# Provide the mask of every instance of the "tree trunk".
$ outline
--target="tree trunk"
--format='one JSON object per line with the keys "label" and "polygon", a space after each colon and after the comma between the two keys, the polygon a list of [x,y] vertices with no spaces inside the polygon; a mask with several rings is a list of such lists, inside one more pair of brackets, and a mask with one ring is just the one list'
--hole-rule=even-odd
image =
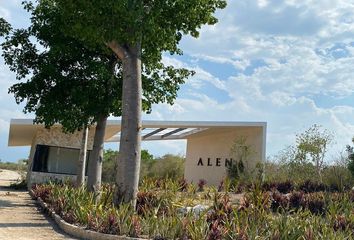
{"label": "tree trunk", "polygon": [[82,131],[82,141],[81,143],[79,156],[77,168],[77,173],[76,186],[77,188],[81,188],[84,184],[85,178],[86,162],[87,150],[88,132],[88,127],[85,127]]}
{"label": "tree trunk", "polygon": [[317,168],[317,172],[320,183],[323,183],[322,173],[320,168]]}
{"label": "tree trunk", "polygon": [[317,159],[316,162],[316,168],[319,180],[322,184],[323,181],[322,176],[322,170],[321,172],[322,168],[322,163],[321,165],[322,160]]}
{"label": "tree trunk", "polygon": [[88,176],[87,187],[88,191],[93,192],[98,196],[100,191],[101,183],[102,166],[103,156],[104,138],[107,119],[107,116],[98,118],[95,133],[93,147],[93,149],[90,155],[88,167]]}
{"label": "tree trunk", "polygon": [[141,50],[139,45],[133,47],[129,46],[124,46],[124,56],[122,60],[123,64],[123,81],[122,104],[122,124],[119,151],[119,156],[117,164],[116,189],[114,196],[114,204],[118,205],[121,203],[130,203],[135,208],[138,189],[140,167],[141,143],[141,129],[142,93],[141,62]]}

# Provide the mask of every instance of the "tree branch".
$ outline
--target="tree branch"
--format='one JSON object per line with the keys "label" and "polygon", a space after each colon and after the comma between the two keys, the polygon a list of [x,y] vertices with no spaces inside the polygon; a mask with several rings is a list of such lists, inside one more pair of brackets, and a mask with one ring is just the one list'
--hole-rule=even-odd
{"label": "tree branch", "polygon": [[111,41],[104,44],[111,49],[118,57],[121,61],[122,60],[125,58],[126,54],[126,50],[119,44],[115,41],[113,41],[115,40]]}

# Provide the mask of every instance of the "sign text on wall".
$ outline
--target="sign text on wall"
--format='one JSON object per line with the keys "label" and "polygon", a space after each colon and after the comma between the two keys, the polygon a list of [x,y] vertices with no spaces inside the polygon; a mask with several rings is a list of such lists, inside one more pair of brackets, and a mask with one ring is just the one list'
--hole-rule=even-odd
{"label": "sign text on wall", "polygon": [[233,163],[233,159],[231,158],[223,158],[225,159],[219,158],[210,158],[204,159],[201,157],[200,157],[197,163],[197,166],[214,166],[219,167],[223,166],[227,167],[231,167]]}

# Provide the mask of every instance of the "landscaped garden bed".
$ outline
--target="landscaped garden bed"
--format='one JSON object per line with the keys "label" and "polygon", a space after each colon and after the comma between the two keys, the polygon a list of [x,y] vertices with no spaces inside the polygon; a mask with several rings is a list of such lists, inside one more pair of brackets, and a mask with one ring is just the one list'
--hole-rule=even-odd
{"label": "landscaped garden bed", "polygon": [[[292,183],[264,184],[247,185],[246,192],[240,195],[231,192],[238,188],[230,189],[224,184],[218,188],[189,184],[183,181],[161,180],[154,180],[148,179],[142,182],[138,196],[136,210],[125,204],[117,208],[112,205],[113,189],[112,185],[104,185],[99,198],[83,189],[76,189],[69,185],[63,184],[56,184],[34,185],[33,190],[34,196],[42,199],[48,206],[52,210],[64,220],[69,223],[90,230],[106,234],[155,239],[298,239],[352,239],[354,229],[354,194],[351,190],[345,191],[329,191],[326,186],[322,188],[316,188],[314,184],[308,182],[296,185]],[[192,208],[198,204],[198,208]]]}

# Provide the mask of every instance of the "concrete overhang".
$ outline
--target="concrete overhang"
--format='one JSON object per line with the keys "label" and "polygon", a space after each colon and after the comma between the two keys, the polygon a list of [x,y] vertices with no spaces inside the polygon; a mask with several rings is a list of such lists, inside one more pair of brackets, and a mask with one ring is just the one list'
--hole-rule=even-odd
{"label": "concrete overhang", "polygon": [[[211,134],[222,131],[228,131],[229,129],[242,128],[261,128],[265,131],[267,126],[266,122],[229,122],[207,121],[160,121],[142,120],[142,141],[165,140],[178,140],[187,139],[194,136],[198,136],[202,135]],[[107,142],[120,142],[120,132],[116,132],[118,133],[110,138],[107,138]],[[120,121],[111,121],[111,124],[120,126]]]}
{"label": "concrete overhang", "polygon": [[[191,137],[207,134],[212,134],[221,131],[228,131],[228,129],[243,128],[262,128],[265,137],[266,126],[267,126],[266,122],[228,122],[206,121],[160,121],[142,120],[142,140],[146,141],[153,140],[172,140],[187,139]],[[44,125],[40,124],[33,124],[33,119],[11,119],[8,144],[10,146],[30,146],[34,137],[39,129],[44,128]],[[121,120],[108,120],[106,128],[105,137],[105,142],[120,142]],[[55,127],[61,127],[58,123]],[[90,128],[94,130],[94,127]]]}
{"label": "concrete overhang", "polygon": [[[43,124],[34,124],[32,119],[11,119],[10,124],[9,136],[8,141],[8,146],[30,146],[34,137],[37,133],[38,130],[46,128]],[[118,132],[120,132],[120,121],[108,121],[107,124],[105,134],[105,139],[108,139],[115,135]],[[61,124],[56,124],[52,127],[61,127]],[[95,127],[94,126],[90,128],[90,131],[94,131]]]}

